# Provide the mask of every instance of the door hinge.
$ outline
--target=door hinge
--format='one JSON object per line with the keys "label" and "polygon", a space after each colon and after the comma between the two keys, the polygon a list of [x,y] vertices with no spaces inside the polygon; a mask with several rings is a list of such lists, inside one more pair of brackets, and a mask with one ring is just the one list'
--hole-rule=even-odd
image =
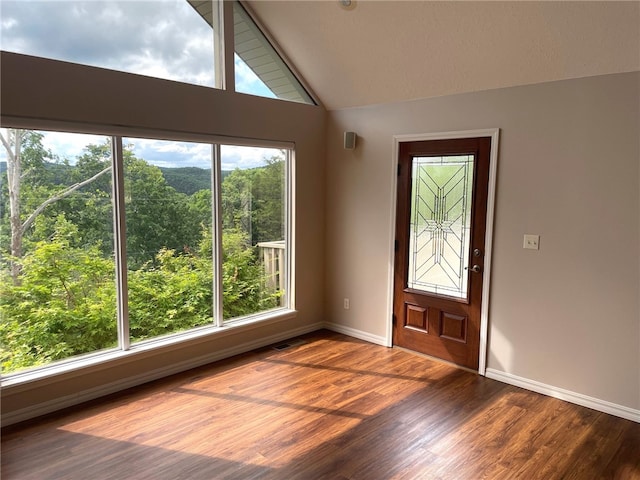
{"label": "door hinge", "polygon": [[398,164],[397,167],[397,176],[400,176],[401,174],[401,164]]}
{"label": "door hinge", "polygon": [[398,252],[399,248],[399,243],[397,239],[394,242],[394,251],[397,252]]}
{"label": "door hinge", "polygon": [[393,314],[392,317],[392,325],[395,326],[396,326],[397,322],[397,318],[395,314]]}

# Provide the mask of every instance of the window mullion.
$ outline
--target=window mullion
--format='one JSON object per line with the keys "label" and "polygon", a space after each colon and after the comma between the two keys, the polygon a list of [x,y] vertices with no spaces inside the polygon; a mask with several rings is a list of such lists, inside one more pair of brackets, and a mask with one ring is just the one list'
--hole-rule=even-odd
{"label": "window mullion", "polygon": [[122,137],[116,136],[112,138],[113,197],[114,207],[114,237],[116,280],[116,290],[118,342],[120,350],[129,350],[130,344],[128,305],[127,264],[126,241],[126,229],[124,183],[124,164],[122,144]]}
{"label": "window mullion", "polygon": [[223,50],[225,42],[224,37],[225,28],[223,23],[224,13],[224,1],[210,0],[212,11],[212,28],[214,47],[214,73],[215,77],[214,82],[215,88],[224,89],[225,81],[225,55]]}
{"label": "window mullion", "polygon": [[285,263],[284,267],[285,271],[285,294],[284,307],[294,309],[295,307],[295,283],[294,275],[295,269],[294,265],[295,259],[294,218],[295,220],[294,204],[295,206],[294,194],[295,190],[294,185],[294,167],[294,151],[287,148],[286,153],[284,197],[285,207]]}
{"label": "window mullion", "polygon": [[235,91],[235,50],[234,39],[235,35],[234,30],[234,20],[233,1],[220,1],[223,21],[222,26],[223,37],[221,49],[223,53],[224,73],[224,82],[223,89],[231,91]]}
{"label": "window mullion", "polygon": [[213,162],[212,171],[212,244],[213,266],[213,313],[214,323],[219,327],[223,326],[223,292],[222,269],[223,256],[222,247],[222,206],[221,195],[222,185],[221,158],[221,149],[219,144],[212,144],[212,153]]}

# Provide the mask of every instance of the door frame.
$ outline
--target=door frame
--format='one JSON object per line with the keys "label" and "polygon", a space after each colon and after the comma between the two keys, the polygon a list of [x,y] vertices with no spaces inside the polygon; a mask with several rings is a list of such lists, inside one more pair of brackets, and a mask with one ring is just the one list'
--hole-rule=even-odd
{"label": "door frame", "polygon": [[484,137],[491,137],[491,142],[485,238],[485,258],[482,297],[478,374],[485,375],[486,369],[488,327],[489,319],[489,299],[492,257],[492,246],[496,188],[499,139],[499,128],[416,134],[393,135],[393,151],[392,172],[390,176],[392,180],[390,218],[389,229],[390,233],[389,246],[388,307],[387,337],[386,342],[388,347],[393,346],[393,300],[395,241],[396,231],[397,183],[398,156],[400,144],[407,142]]}

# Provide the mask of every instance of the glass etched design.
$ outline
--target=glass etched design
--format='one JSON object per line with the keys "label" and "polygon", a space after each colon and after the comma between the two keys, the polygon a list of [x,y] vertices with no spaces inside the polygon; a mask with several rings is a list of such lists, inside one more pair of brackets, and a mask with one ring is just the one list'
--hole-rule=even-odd
{"label": "glass etched design", "polygon": [[474,163],[474,155],[414,157],[412,167],[412,187],[410,223],[408,288],[463,299],[468,298],[468,273],[465,268],[469,261],[471,220],[471,209]]}

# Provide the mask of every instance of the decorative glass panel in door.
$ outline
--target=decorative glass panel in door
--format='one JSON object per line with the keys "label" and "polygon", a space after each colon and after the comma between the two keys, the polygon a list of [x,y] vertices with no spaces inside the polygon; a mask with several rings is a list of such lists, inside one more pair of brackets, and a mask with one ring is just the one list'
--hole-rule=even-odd
{"label": "decorative glass panel in door", "polygon": [[469,260],[470,242],[472,192],[474,165],[474,155],[441,156],[413,157],[412,162],[412,182],[410,226],[408,287],[425,292],[464,299],[468,299],[468,272],[466,268]]}

